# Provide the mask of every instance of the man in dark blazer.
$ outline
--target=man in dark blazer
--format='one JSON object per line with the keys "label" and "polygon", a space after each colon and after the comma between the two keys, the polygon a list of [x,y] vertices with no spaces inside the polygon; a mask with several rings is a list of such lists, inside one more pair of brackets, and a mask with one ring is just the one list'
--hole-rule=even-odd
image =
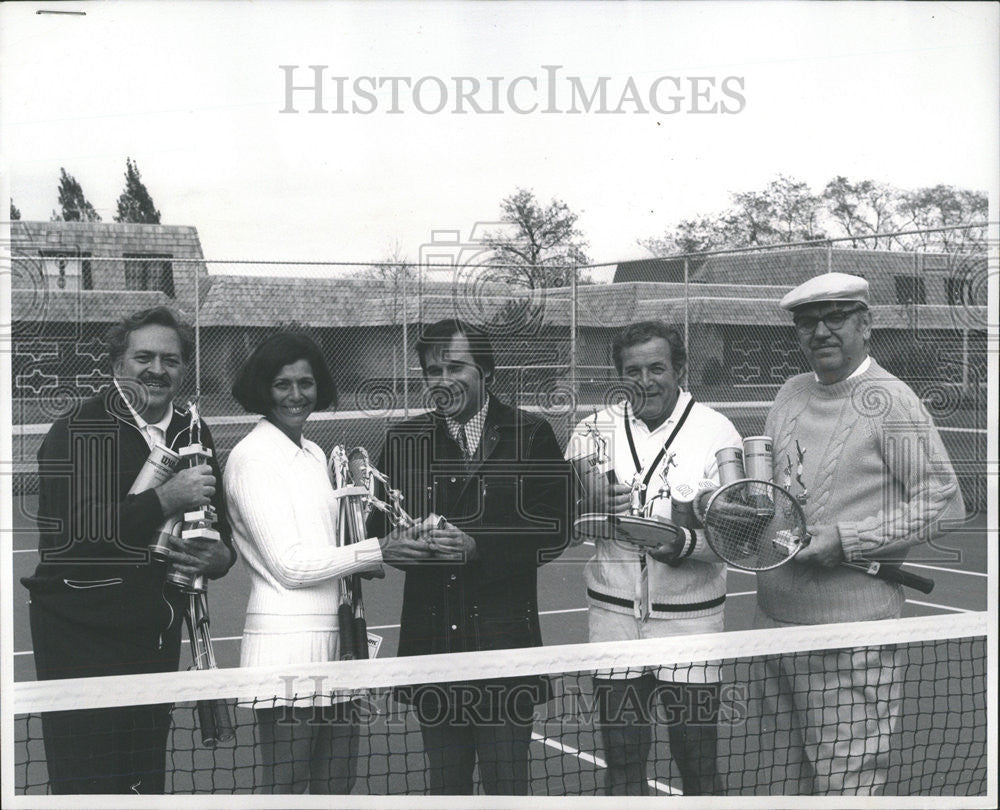
{"label": "man in dark blazer", "polygon": [[[55,421],[39,449],[39,563],[34,574],[21,580],[31,593],[29,612],[36,670],[39,680],[172,671],[178,668],[185,596],[165,582],[166,565],[152,562],[147,549],[165,518],[212,503],[219,517],[216,527],[224,542],[174,538],[165,552],[174,568],[185,576],[221,577],[235,562],[216,461],[181,470],[157,487],[133,495],[128,492],[155,443],[176,449],[189,444],[189,415],[173,404],[194,349],[191,331],[170,308],[158,307],[129,316],[109,332],[108,341],[114,379],[104,392],[76,405],[72,413]],[[163,793],[165,752],[170,722],[169,703],[104,709],[43,713],[42,724],[50,786],[54,794]],[[204,427],[199,440],[211,449],[211,437]]]}
{"label": "man in dark blazer", "polygon": [[[569,540],[571,473],[550,425],[545,420],[505,404],[488,390],[495,369],[491,344],[485,332],[463,321],[450,319],[428,326],[416,347],[434,411],[392,427],[388,432],[379,467],[403,494],[403,507],[419,522],[434,514],[447,520],[437,528],[420,530],[432,558],[402,567],[406,572],[399,647],[399,656],[540,646],[541,642],[537,601],[536,568],[558,556]],[[413,705],[420,721],[432,795],[473,793],[472,772],[478,755],[480,780],[486,794],[526,795],[529,788],[529,748],[534,706],[547,700],[548,680],[542,676],[419,686],[397,691],[398,698]],[[375,512],[370,521],[369,534],[381,536],[389,530],[383,514]]]}

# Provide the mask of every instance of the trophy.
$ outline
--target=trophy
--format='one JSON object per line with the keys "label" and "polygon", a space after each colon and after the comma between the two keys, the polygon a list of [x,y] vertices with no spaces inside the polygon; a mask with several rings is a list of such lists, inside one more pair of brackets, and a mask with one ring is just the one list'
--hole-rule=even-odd
{"label": "trophy", "polygon": [[[213,528],[219,517],[212,505],[208,503],[198,509],[183,513],[181,539],[198,539],[221,543],[221,537],[218,531]],[[212,450],[201,444],[201,419],[196,405],[192,401],[189,405],[190,418],[189,429],[189,444],[179,450],[182,464],[186,461],[189,468],[207,464],[213,455]],[[203,594],[207,591],[204,576],[189,577],[172,570],[167,575],[168,580],[188,593]]]}
{"label": "trophy", "polygon": [[803,506],[807,503],[808,497],[808,491],[802,479],[804,456],[806,451],[801,446],[798,440],[796,440],[797,461],[796,472],[796,480],[800,487],[800,492],[797,497],[799,504]]}
{"label": "trophy", "polygon": [[[661,484],[657,494],[645,501],[643,495],[646,490],[645,471],[637,471],[631,480],[629,513],[625,515],[601,513],[587,513],[574,520],[574,535],[578,544],[588,538],[608,539],[617,544],[622,544],[631,551],[642,551],[660,549],[665,546],[677,549],[683,548],[684,534],[675,524],[652,517],[654,504],[659,500],[671,501],[671,488],[667,480],[670,468],[677,464],[672,452],[664,464],[660,474]],[[595,412],[594,422],[585,424],[586,435],[594,440],[596,455],[574,460],[583,466],[586,474],[588,467],[601,469],[607,462],[607,440],[598,428]],[[606,469],[606,475],[609,483],[616,483],[614,469]]]}
{"label": "trophy", "polygon": [[[392,488],[387,476],[369,463],[367,467],[368,472],[372,479],[382,484],[386,494],[386,501],[381,500],[369,493],[369,508],[373,507],[384,513],[393,527],[410,528],[417,525],[418,521],[408,514],[402,506],[404,497],[399,489]],[[443,522],[443,518],[438,518],[439,522]]]}
{"label": "trophy", "polygon": [[651,498],[647,499],[645,504],[638,513],[633,510],[633,514],[640,514],[645,517],[652,518],[653,504],[658,500],[663,500],[672,501],[672,492],[668,479],[670,468],[676,466],[675,457],[675,453],[670,453],[667,457],[660,473],[661,481],[660,490]]}
{"label": "trophy", "polygon": [[[171,478],[182,464],[192,467],[207,463],[213,451],[201,443],[201,417],[194,402],[189,402],[189,444],[176,452],[159,444],[154,446],[128,493],[141,492],[160,485]],[[201,670],[217,668],[210,628],[205,577],[201,576],[188,576],[168,567],[165,581],[189,597],[185,617],[190,642],[194,669]],[[149,551],[154,560],[169,564],[168,551],[171,537],[221,542],[221,535],[213,527],[219,517],[210,503],[178,516],[169,516],[159,529]],[[219,741],[228,741],[235,736],[228,704],[224,699],[198,700],[197,707],[202,743],[208,747],[215,747]]]}
{"label": "trophy", "polygon": [[[349,457],[342,445],[336,445],[332,450],[329,465],[335,496],[338,500],[337,545],[342,548],[365,539],[365,515],[371,495],[366,475],[367,453],[363,448],[355,448]],[[339,600],[338,615],[341,660],[364,659],[369,657],[367,628],[362,595],[360,574],[353,574],[338,579]],[[352,469],[351,458],[356,459]]]}

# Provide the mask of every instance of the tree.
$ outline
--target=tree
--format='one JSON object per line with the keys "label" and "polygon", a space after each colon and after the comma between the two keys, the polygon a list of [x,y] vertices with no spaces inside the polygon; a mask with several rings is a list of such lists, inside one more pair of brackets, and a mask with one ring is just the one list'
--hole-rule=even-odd
{"label": "tree", "polygon": [[520,283],[532,290],[568,284],[574,267],[590,262],[585,252],[587,243],[576,226],[578,217],[562,200],[553,199],[546,207],[539,203],[532,191],[520,188],[502,201],[500,221],[508,226],[501,230],[484,233],[483,242],[492,252],[490,264],[501,271],[499,275],[516,284]]}
{"label": "tree", "polygon": [[78,181],[61,166],[58,197],[61,210],[61,214],[53,212],[52,221],[74,221],[97,222],[102,221],[96,210],[86,198]]}
{"label": "tree", "polygon": [[821,195],[813,194],[806,183],[781,175],[762,190],[732,193],[731,206],[720,213],[683,220],[659,237],[639,240],[639,244],[657,256],[848,237],[853,247],[914,249],[920,247],[947,251],[981,249],[985,243],[985,224],[934,234],[896,235],[899,231],[937,228],[985,222],[987,215],[986,194],[943,185],[907,192],[874,180],[853,181],[839,175],[827,183]]}
{"label": "tree", "polygon": [[391,247],[383,260],[370,266],[361,273],[362,277],[380,282],[383,288],[389,295],[386,301],[390,315],[394,320],[399,312],[404,282],[416,281],[417,277],[416,268],[405,255],[397,240]]}
{"label": "tree", "polygon": [[805,182],[795,180],[781,174],[777,179],[769,184],[764,193],[770,207],[772,222],[772,232],[778,242],[791,242],[821,240],[827,237],[818,222],[821,209],[821,199],[813,194]]}
{"label": "tree", "polygon": [[700,215],[692,219],[683,220],[672,230],[666,231],[662,237],[640,240],[639,244],[657,256],[679,253],[691,253],[825,239],[820,223],[821,199],[812,193],[806,183],[781,175],[762,190],[732,193],[730,208],[714,215]]}
{"label": "tree", "polygon": [[12,200],[10,203],[10,220],[21,220],[21,213],[18,208],[14,204]]}
{"label": "tree", "polygon": [[872,180],[865,180],[853,183],[843,176],[837,176],[827,184],[821,196],[830,220],[841,232],[833,235],[850,237],[852,247],[865,246],[874,249],[900,243],[895,237],[882,237],[860,240],[860,238],[874,234],[884,234],[902,230],[898,214],[901,192],[892,186]]}
{"label": "tree", "polygon": [[719,215],[712,216],[699,216],[693,219],[681,220],[673,232],[667,232],[660,238],[653,237],[643,240],[639,240],[639,244],[647,249],[655,256],[664,256],[676,254],[689,254],[710,251],[723,248],[727,237],[726,224]]}
{"label": "tree", "polygon": [[114,218],[114,222],[125,223],[136,223],[159,224],[161,215],[155,207],[151,197],[146,187],[143,183],[138,168],[131,158],[127,158],[125,177],[125,187],[117,202],[117,214]]}
{"label": "tree", "polygon": [[916,244],[925,247],[939,247],[947,252],[962,249],[984,248],[986,234],[985,224],[988,214],[987,194],[981,192],[955,188],[949,185],[938,185],[915,190],[903,195],[900,205],[901,212],[908,221],[904,224],[911,228],[941,228],[972,223],[984,223],[976,228],[928,234],[918,234],[915,238]]}

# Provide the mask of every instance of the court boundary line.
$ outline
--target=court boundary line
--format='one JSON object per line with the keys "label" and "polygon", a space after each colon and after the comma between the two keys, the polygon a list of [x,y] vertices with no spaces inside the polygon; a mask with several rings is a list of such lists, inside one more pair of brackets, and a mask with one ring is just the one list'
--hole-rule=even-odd
{"label": "court boundary line", "polygon": [[[533,742],[539,742],[546,746],[558,751],[564,755],[574,757],[594,765],[599,768],[607,768],[606,761],[598,756],[559,742],[532,730],[531,738]],[[684,795],[682,791],[673,788],[654,779],[647,779],[647,784],[659,792],[669,795],[680,796]]]}
{"label": "court boundary line", "polygon": [[[982,611],[977,610],[921,601],[906,598],[905,602],[926,607],[936,608],[954,613],[977,613]],[[573,613],[579,613],[589,611],[588,607],[572,608],[545,611],[539,611],[539,616],[558,615]],[[213,637],[213,643],[242,641],[243,635],[238,636]],[[369,626],[367,630],[388,630],[399,629],[401,624],[392,624]],[[726,594],[727,598],[751,596],[756,594],[756,590],[732,592]],[[33,650],[14,651],[13,656],[24,656],[33,654]],[[181,644],[190,644],[189,639],[183,637]],[[237,669],[240,667],[229,667],[228,669]],[[739,631],[722,631],[726,632],[741,632]]]}

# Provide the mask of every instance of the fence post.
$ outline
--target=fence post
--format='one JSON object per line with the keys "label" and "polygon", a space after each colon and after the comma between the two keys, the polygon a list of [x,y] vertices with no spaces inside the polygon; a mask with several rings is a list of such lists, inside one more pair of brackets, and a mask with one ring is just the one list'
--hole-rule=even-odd
{"label": "fence post", "polygon": [[[683,264],[684,282],[684,345],[686,357],[690,357],[689,348],[689,258],[685,255]],[[688,368],[691,363],[686,363],[684,371],[684,384],[686,388],[690,388],[690,383],[688,379]]]}
{"label": "fence post", "polygon": [[195,264],[194,269],[195,305],[194,331],[195,343],[195,401],[200,407],[201,403],[201,367],[200,344],[200,289],[198,264]]}
{"label": "fence post", "polygon": [[402,275],[402,356],[403,401],[404,418],[409,418],[408,407],[408,320],[407,297],[407,283],[408,267],[404,264]]}
{"label": "fence post", "polygon": [[969,331],[967,327],[963,327],[962,332],[962,387],[963,397],[967,396],[969,391]]}
{"label": "fence post", "polygon": [[827,242],[826,261],[826,272],[831,274],[832,270],[832,260],[833,244],[832,240]]}
{"label": "fence post", "polygon": [[571,401],[572,411],[569,416],[568,430],[572,430],[576,420],[579,391],[577,369],[577,349],[578,311],[577,307],[578,285],[578,266],[574,266],[571,270],[570,307],[570,358]]}

